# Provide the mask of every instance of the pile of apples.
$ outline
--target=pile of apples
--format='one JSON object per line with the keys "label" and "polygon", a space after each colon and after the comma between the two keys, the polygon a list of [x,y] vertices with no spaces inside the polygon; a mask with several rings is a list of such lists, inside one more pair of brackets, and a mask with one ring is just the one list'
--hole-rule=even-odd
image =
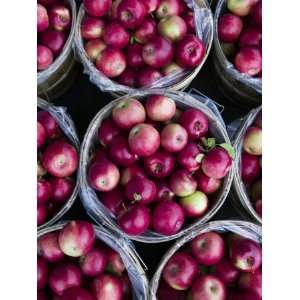
{"label": "pile of apples", "polygon": [[243,144],[243,151],[241,155],[241,176],[244,183],[249,194],[256,212],[262,218],[262,116],[261,111],[257,116],[254,122],[247,130],[244,137]]}
{"label": "pile of apples", "polygon": [[231,169],[233,159],[230,145],[224,144],[217,145],[215,139],[209,137],[209,121],[203,112],[195,108],[190,108],[183,111],[177,108],[173,99],[162,95],[151,95],[146,98],[144,102],[131,98],[122,99],[113,107],[111,116],[102,121],[98,130],[98,141],[100,145],[93,154],[87,174],[90,186],[97,191],[99,199],[117,219],[118,224],[123,231],[130,235],[140,235],[150,229],[162,235],[173,235],[180,231],[187,221],[198,220],[206,213],[213,202],[212,198],[220,189],[223,179]]}
{"label": "pile of apples", "polygon": [[70,9],[66,4],[66,2],[61,0],[38,0],[37,7],[37,54],[37,70],[40,71],[46,70],[61,53],[69,34],[70,29],[72,20],[72,17]]}
{"label": "pile of apples", "polygon": [[122,259],[119,254],[104,243],[99,240],[95,240],[95,233],[93,227],[90,223],[82,221],[71,221],[60,230],[54,231],[41,236],[38,240],[37,275],[37,300],[48,300],[52,299],[67,300],[132,300],[132,287]]}
{"label": "pile of apples", "polygon": [[262,74],[262,0],[227,0],[227,8],[229,12],[227,12],[219,18],[218,27],[218,36],[223,50],[228,59],[232,61],[235,67],[239,72],[253,77],[257,77],[261,78]]}
{"label": "pile of apples", "polygon": [[142,87],[147,86],[167,75],[176,71],[194,69],[199,65],[205,56],[206,48],[203,42],[196,36],[193,10],[192,12],[182,0],[83,0],[86,14],[81,25],[81,35],[84,41],[84,45],[87,56],[93,61],[97,69],[109,78],[112,78],[119,83],[131,87]]}
{"label": "pile of apples", "polygon": [[39,110],[37,116],[37,224],[42,225],[48,219],[55,215],[68,200],[72,194],[75,186],[75,173],[78,167],[78,154],[76,149],[63,134],[57,122],[49,112],[43,110]]}
{"label": "pile of apples", "polygon": [[187,244],[172,256],[164,267],[162,274],[163,279],[160,283],[157,294],[158,300],[229,300],[262,300],[262,274],[261,270],[262,258],[262,254],[261,245],[251,240],[235,234],[222,234],[212,231],[201,234]]}

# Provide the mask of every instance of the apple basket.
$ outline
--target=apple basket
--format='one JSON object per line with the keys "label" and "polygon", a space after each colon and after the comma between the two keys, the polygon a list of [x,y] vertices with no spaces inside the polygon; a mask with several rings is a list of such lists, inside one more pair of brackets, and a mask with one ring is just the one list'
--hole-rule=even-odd
{"label": "apple basket", "polygon": [[240,73],[234,66],[226,57],[222,49],[220,41],[218,37],[218,24],[220,16],[224,14],[227,10],[225,0],[219,0],[215,10],[214,19],[214,39],[213,64],[218,78],[221,84],[220,88],[224,94],[238,105],[243,106],[257,106],[261,104],[262,83],[261,78],[257,78],[249,76],[250,75]]}
{"label": "apple basket", "polygon": [[[37,104],[38,110],[48,111],[51,115],[57,122],[61,130],[64,134],[74,146],[77,150],[79,155],[80,143],[79,138],[78,138],[74,124],[71,118],[67,113],[65,108],[61,107],[57,107],[42,99],[38,97]],[[68,200],[63,204],[55,214],[42,225],[38,226],[38,230],[45,228],[55,223],[61,219],[66,212],[70,209],[78,195],[79,184],[79,180],[77,174],[78,170],[75,175],[76,177],[75,185],[72,193]]]}
{"label": "apple basket", "polygon": [[[132,298],[126,298],[126,299],[141,300],[145,300],[149,299],[149,284],[144,270],[145,266],[143,268],[140,262],[141,260],[136,251],[132,243],[125,239],[120,236],[113,233],[100,226],[93,225],[94,230],[96,239],[95,240],[99,247],[102,245],[107,246],[113,250],[118,253],[121,258],[124,265],[122,268],[122,273],[124,270],[124,266],[128,276],[132,289]],[[42,237],[46,236],[47,234],[57,232],[63,229],[68,223],[64,221],[50,227],[44,228],[38,231],[38,235],[37,238],[38,240]],[[89,286],[93,279],[93,276],[86,279],[85,286]],[[69,261],[71,262],[72,258],[75,264],[75,258],[72,257]],[[81,258],[79,257],[79,263]],[[67,299],[73,299],[72,297]],[[118,267],[120,264],[118,262]],[[114,274],[113,272],[110,273]]]}
{"label": "apple basket", "polygon": [[250,191],[249,187],[246,186],[242,179],[241,170],[241,158],[242,154],[244,137],[247,130],[250,126],[253,126],[254,121],[261,112],[262,108],[258,106],[258,108],[251,111],[246,117],[241,120],[238,120],[229,126],[228,131],[233,130],[238,124],[238,128],[235,134],[233,143],[236,151],[235,172],[233,182],[232,197],[233,203],[238,210],[243,216],[248,217],[260,224],[262,223],[262,219],[255,209],[249,195]]}
{"label": "apple basket", "polygon": [[83,40],[81,33],[81,24],[85,15],[85,10],[83,4],[81,6],[77,18],[75,37],[75,47],[80,61],[84,68],[84,73],[88,75],[91,82],[97,86],[101,90],[105,92],[109,92],[117,96],[121,96],[129,93],[133,93],[140,89],[146,90],[153,89],[183,90],[188,86],[197,75],[206,61],[211,49],[213,38],[213,17],[209,6],[206,0],[184,0],[189,8],[194,12],[194,17],[196,30],[196,34],[203,42],[205,46],[205,54],[200,64],[192,70],[176,71],[159,79],[153,83],[140,88],[135,88],[119,83],[113,78],[109,78],[96,68],[95,64],[90,60],[85,50]]}
{"label": "apple basket", "polygon": [[222,183],[216,193],[211,197],[209,207],[201,217],[196,218],[189,224],[181,228],[176,234],[166,235],[161,234],[148,230],[142,234],[130,235],[124,233],[117,223],[117,219],[113,213],[101,202],[101,197],[90,185],[88,177],[88,171],[90,163],[93,158],[93,154],[99,143],[98,134],[98,130],[104,120],[110,116],[114,107],[124,99],[133,98],[137,99],[143,103],[146,96],[161,95],[173,99],[179,109],[195,108],[201,111],[208,119],[210,134],[216,139],[217,143],[231,143],[221,116],[215,112],[218,111],[210,99],[206,97],[198,95],[197,99],[189,94],[182,92],[170,92],[159,90],[153,90],[124,96],[113,101],[100,110],[91,122],[85,135],[81,150],[80,164],[79,168],[80,176],[80,197],[87,212],[96,223],[105,225],[112,230],[126,236],[130,239],[147,243],[157,243],[171,240],[187,234],[192,231],[200,224],[204,224],[213,217],[223,204],[229,192],[233,176],[233,169],[231,168],[223,179]]}
{"label": "apple basket", "polygon": [[59,55],[48,68],[42,71],[37,72],[37,91],[38,95],[48,100],[53,100],[63,94],[71,85],[77,74],[77,64],[74,58],[73,44],[75,32],[77,12],[75,0],[63,0],[70,8],[72,17],[72,21],[69,34],[62,51]]}
{"label": "apple basket", "polygon": [[[162,277],[166,278],[164,272],[166,266],[170,259],[182,248],[182,253],[186,253],[192,260],[196,259],[197,267],[198,269],[200,266],[201,272],[197,269],[195,272],[202,277],[211,275],[204,275],[208,273],[213,275],[218,269],[212,264],[213,256],[210,257],[210,262],[206,261],[207,265],[205,265],[203,261],[199,267],[199,258],[195,254],[194,249],[189,249],[189,243],[193,241],[202,234],[214,232],[215,233],[228,236],[234,234],[255,242],[255,243],[262,244],[262,238],[261,227],[252,223],[244,221],[228,220],[222,221],[214,221],[199,226],[192,232],[175,242],[175,243],[167,252],[163,257],[151,281],[150,285],[151,299],[153,300],[168,299],[172,297],[175,299],[186,299],[187,294],[186,290],[187,286],[181,290],[171,289],[165,279],[162,285]],[[202,291],[201,295],[196,295],[197,299],[202,299],[201,296],[206,299],[204,294],[211,289],[207,287],[206,291]],[[194,280],[189,282],[189,288],[192,284],[194,290],[195,282],[199,280]],[[203,252],[202,260],[207,259],[211,253],[209,253],[205,256]],[[224,280],[220,273],[217,273],[217,278]],[[216,295],[217,299],[225,299],[224,296]],[[246,299],[262,299],[254,294],[255,297]],[[239,297],[233,299],[244,299],[241,294]],[[219,243],[214,243],[210,239],[211,245],[216,245]],[[223,270],[229,272],[229,269],[224,267]],[[217,251],[217,246],[212,249]],[[185,271],[186,278],[189,276]],[[181,267],[184,266],[183,260]],[[194,256],[189,255],[193,253]],[[210,296],[214,299],[213,295]],[[225,257],[223,258],[227,261]]]}

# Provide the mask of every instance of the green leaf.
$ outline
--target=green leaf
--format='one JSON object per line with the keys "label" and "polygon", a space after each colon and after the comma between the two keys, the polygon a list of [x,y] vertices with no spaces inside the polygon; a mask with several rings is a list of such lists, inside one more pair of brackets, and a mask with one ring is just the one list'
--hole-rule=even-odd
{"label": "green leaf", "polygon": [[216,139],[214,138],[203,138],[201,139],[204,146],[207,150],[210,150],[216,146]]}
{"label": "green leaf", "polygon": [[227,143],[223,143],[219,145],[221,147],[225,149],[231,157],[233,160],[235,157],[235,150],[232,145],[231,145]]}

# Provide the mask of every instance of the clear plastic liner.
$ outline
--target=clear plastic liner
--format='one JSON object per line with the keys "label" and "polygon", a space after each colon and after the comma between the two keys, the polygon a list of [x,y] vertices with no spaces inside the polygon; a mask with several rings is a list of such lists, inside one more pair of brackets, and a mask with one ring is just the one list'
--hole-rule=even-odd
{"label": "clear plastic liner", "polygon": [[222,68],[226,70],[230,77],[239,82],[255,90],[259,93],[263,92],[262,91],[262,80],[259,78],[255,78],[248,75],[240,73],[229,60],[228,60],[223,52],[218,36],[218,25],[219,17],[223,15],[226,10],[226,0],[220,0],[217,5],[214,16],[214,49],[218,58],[219,58]]}
{"label": "clear plastic liner", "polygon": [[[184,0],[187,4],[194,12],[197,36],[206,44],[206,54],[199,66],[192,70],[175,72],[158,80],[150,86],[141,88],[139,88],[144,90],[151,89],[164,89],[162,88],[178,90],[186,87],[201,69],[209,54],[211,48],[213,37],[213,19],[211,11],[206,1],[207,0]],[[81,25],[85,12],[83,5],[81,5],[78,14],[75,35],[75,46],[77,55],[76,56],[81,62],[84,68],[83,72],[89,76],[91,82],[97,86],[101,90],[105,92],[132,93],[140,89],[132,88],[118,83],[107,77],[100,71],[96,67],[86,54],[81,34]]]}
{"label": "clear plastic liner", "polygon": [[[38,109],[49,112],[57,122],[60,128],[77,150],[79,156],[80,146],[80,142],[76,131],[75,126],[71,118],[67,113],[67,109],[64,107],[57,107],[42,99],[38,97],[37,100],[37,105]],[[73,192],[69,199],[53,217],[42,225],[38,226],[38,230],[49,226],[55,223],[60,220],[65,213],[70,209],[77,197],[79,188],[79,184],[78,173],[76,175],[76,184],[74,188]]]}
{"label": "clear plastic liner", "polygon": [[[149,300],[149,284],[144,270],[145,266],[140,257],[135,253],[137,253],[132,243],[118,235],[111,232],[101,226],[94,225],[94,229],[96,234],[96,239],[100,240],[117,252],[121,257],[127,271],[130,280],[132,285],[133,300]],[[54,231],[61,230],[67,222],[61,222],[55,225],[38,231],[38,238],[46,234]],[[142,266],[140,262],[144,265],[144,269]]]}
{"label": "clear plastic liner", "polygon": [[76,21],[77,11],[76,4],[75,0],[65,0],[64,2],[69,6],[71,10],[72,20],[71,26],[68,38],[67,39],[62,51],[60,54],[47,69],[39,72],[37,72],[37,85],[44,84],[49,78],[53,76],[64,63],[70,54],[71,51],[73,51],[73,42],[75,33]]}
{"label": "clear plastic liner", "polygon": [[244,237],[252,240],[262,245],[262,234],[261,227],[255,224],[248,222],[243,221],[227,220],[222,221],[218,221],[210,222],[206,224],[199,226],[194,230],[185,236],[181,239],[177,240],[173,246],[168,250],[161,260],[157,269],[151,281],[150,286],[151,300],[157,300],[156,296],[158,289],[162,273],[165,266],[169,260],[181,247],[189,242],[199,235],[203,233],[212,231],[222,233],[232,233],[237,234]]}
{"label": "clear plastic liner", "polygon": [[[231,137],[232,142],[236,152],[236,156],[234,172],[233,187],[234,192],[232,201],[233,200],[236,207],[242,215],[244,215],[243,210],[245,210],[250,217],[260,224],[262,223],[262,219],[257,213],[254,208],[245,186],[241,177],[241,159],[243,139],[248,127],[252,125],[256,117],[261,111],[262,107],[261,106],[257,108],[250,111],[248,115],[233,122],[227,127],[228,132]],[[241,209],[241,205],[242,207],[242,212]]]}
{"label": "clear plastic liner", "polygon": [[124,96],[111,102],[100,110],[91,122],[86,133],[82,144],[81,151],[79,172],[80,182],[80,196],[83,204],[87,212],[94,221],[107,227],[130,239],[147,243],[156,243],[168,241],[178,238],[188,233],[200,224],[203,224],[210,220],[222,206],[229,192],[233,177],[233,167],[224,179],[221,188],[214,197],[210,199],[211,203],[209,210],[201,218],[186,226],[179,233],[169,236],[165,236],[149,230],[142,235],[136,236],[127,235],[121,230],[117,223],[114,215],[104,206],[94,190],[88,185],[87,172],[92,154],[98,142],[97,133],[99,127],[102,121],[111,115],[111,111],[116,104],[126,98],[135,98],[144,101],[143,97],[151,95],[164,95],[173,99],[176,103],[177,107],[184,109],[192,107],[199,109],[206,115],[209,121],[210,131],[211,135],[215,137],[218,143],[226,142],[230,143],[224,123],[219,113],[215,114],[217,109],[214,103],[205,96],[198,95],[197,99],[186,93],[182,92],[174,92],[162,90],[151,90],[153,91],[141,92]]}

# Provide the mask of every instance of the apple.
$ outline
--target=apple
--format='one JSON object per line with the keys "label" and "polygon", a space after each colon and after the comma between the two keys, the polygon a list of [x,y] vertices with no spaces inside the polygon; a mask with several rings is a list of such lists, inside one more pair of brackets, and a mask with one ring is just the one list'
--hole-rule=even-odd
{"label": "apple", "polygon": [[146,176],[144,169],[137,165],[134,164],[122,170],[120,182],[120,184],[124,186],[125,185],[135,176],[147,177]]}
{"label": "apple", "polygon": [[122,204],[125,198],[122,191],[119,187],[116,187],[116,188],[108,192],[105,192],[100,195],[101,202],[105,205],[105,206],[112,214],[117,215],[120,210]]}
{"label": "apple", "polygon": [[138,202],[142,204],[147,205],[151,203],[154,199],[156,195],[156,186],[154,182],[144,177],[134,176],[128,183],[125,188],[125,192],[127,199],[133,202]]}
{"label": "apple", "polygon": [[136,99],[130,98],[126,98],[116,104],[112,111],[112,118],[119,128],[127,130],[130,129],[137,124],[142,123],[145,121],[146,117],[146,113],[143,105]]}
{"label": "apple", "polygon": [[113,0],[111,7],[111,8],[108,14],[108,18],[111,20],[117,20],[117,11],[119,4],[123,1],[121,0]]}
{"label": "apple", "polygon": [[243,152],[241,156],[241,176],[243,181],[247,184],[251,184],[260,174],[261,170],[258,157],[254,155],[251,155],[245,152]]}
{"label": "apple", "polygon": [[48,30],[41,33],[40,38],[40,43],[45,46],[49,48],[52,52],[54,56],[58,56],[61,52],[65,44],[66,39],[66,35],[62,32],[56,31],[52,29],[48,29]]}
{"label": "apple", "polygon": [[81,272],[86,276],[90,277],[94,277],[99,275],[104,272],[108,263],[108,258],[105,250],[103,249],[98,248],[94,248],[85,255],[80,257],[79,264],[80,264]]}
{"label": "apple", "polygon": [[262,275],[261,271],[257,270],[256,272],[252,273],[242,273],[239,279],[238,284],[239,288],[242,290],[250,290],[254,292],[261,298],[262,298]]}
{"label": "apple", "polygon": [[78,166],[78,156],[76,148],[67,142],[63,140],[56,140],[49,144],[45,150],[43,154],[42,160],[43,166],[47,171],[49,173],[54,176],[59,178],[64,177],[71,176],[76,170]]}
{"label": "apple", "polygon": [[112,274],[112,275],[121,276],[122,276],[122,274],[125,270],[126,269],[122,259],[121,257],[115,250],[111,249],[107,249],[106,253],[107,253],[108,260],[108,264],[106,270],[108,272]]}
{"label": "apple", "polygon": [[250,76],[254,76],[259,74],[261,72],[262,68],[262,55],[260,50],[256,48],[252,47],[245,47],[240,50],[236,55],[234,60],[234,64],[236,68],[240,73],[244,73]]}
{"label": "apple", "polygon": [[98,39],[102,37],[103,36],[104,28],[105,24],[103,20],[97,18],[89,17],[85,17],[82,22],[81,25],[81,35],[83,39],[88,40]]}
{"label": "apple", "polygon": [[95,233],[92,224],[85,221],[71,221],[65,225],[60,232],[58,237],[58,241],[60,249],[62,250],[64,254],[73,257],[79,257],[88,253],[92,249],[95,239]]}
{"label": "apple", "polygon": [[156,11],[156,17],[159,19],[166,18],[164,17],[175,15],[179,15],[180,11],[180,5],[178,0],[161,0],[159,5]]}
{"label": "apple", "polygon": [[192,284],[198,273],[198,265],[194,258],[188,254],[184,252],[178,252],[171,257],[164,268],[163,273],[163,278],[167,284],[168,283],[170,287],[176,290],[187,290]]}
{"label": "apple", "polygon": [[261,218],[262,216],[262,201],[263,200],[259,199],[255,201],[255,209],[257,213]]}
{"label": "apple", "polygon": [[38,45],[37,48],[37,69],[38,71],[42,71],[46,69],[52,64],[53,60],[53,55],[51,50],[47,47],[42,45]]}
{"label": "apple", "polygon": [[126,68],[126,57],[123,52],[119,49],[108,47],[110,48],[105,48],[99,55],[96,61],[96,65],[97,69],[103,73],[106,76],[110,78],[119,77],[117,76],[121,75]]}
{"label": "apple", "polygon": [[196,28],[195,27],[195,19],[194,14],[193,12],[189,10],[190,11],[185,12],[182,16],[182,17],[185,22],[187,26],[187,31],[190,33],[194,33]]}
{"label": "apple", "polygon": [[150,14],[156,11],[159,5],[160,1],[161,0],[141,0],[147,8],[147,13]]}
{"label": "apple", "polygon": [[261,128],[255,127],[253,126],[248,128],[245,134],[243,142],[243,148],[248,154],[255,155],[261,155],[262,153],[262,132]]}
{"label": "apple", "polygon": [[103,160],[103,161],[96,162],[92,164],[89,168],[88,173],[88,179],[91,186],[98,191],[105,192],[111,191],[112,190],[116,187],[119,182],[120,176],[119,170],[117,166],[111,162],[107,160]]}
{"label": "apple", "polygon": [[38,226],[43,224],[46,221],[47,217],[47,209],[46,205],[37,205],[37,224]]}
{"label": "apple", "polygon": [[197,171],[196,177],[198,186],[198,189],[208,195],[216,193],[219,189],[221,185],[222,181],[220,179],[216,179],[206,176],[200,169],[198,173]]}
{"label": "apple", "polygon": [[194,256],[200,264],[207,266],[215,265],[217,263],[224,257],[225,251],[225,243],[221,235],[215,232],[206,232],[199,235],[191,242],[191,246],[192,252]]}
{"label": "apple", "polygon": [[254,46],[253,47],[261,48],[262,46],[262,31],[254,27],[246,29],[242,32],[239,38],[239,48],[248,47]]}
{"label": "apple", "polygon": [[177,170],[177,171],[173,173],[170,179],[169,183],[170,189],[174,192],[176,196],[183,197],[189,196],[195,192],[197,187],[197,183],[196,181],[190,173],[185,170]]}
{"label": "apple", "polygon": [[224,257],[224,258],[215,265],[215,269],[214,274],[220,279],[221,279],[224,284],[229,285],[234,283],[239,277],[240,273],[231,263],[229,259]]}
{"label": "apple", "polygon": [[183,68],[179,66],[179,65],[174,62],[171,63],[163,68],[162,71],[163,75],[166,76],[172,74],[176,72],[180,72],[183,71]]}
{"label": "apple", "polygon": [[170,153],[163,150],[158,150],[158,151],[144,159],[144,165],[146,170],[152,177],[159,178],[164,178],[169,176],[173,171],[175,167],[175,157]]}
{"label": "apple", "polygon": [[83,0],[84,7],[88,14],[94,17],[101,17],[107,14],[112,4],[112,0]]}
{"label": "apple", "polygon": [[64,258],[64,254],[60,248],[58,242],[58,232],[52,232],[39,237],[37,244],[37,248],[38,254],[42,257],[47,261],[51,263],[59,262],[60,261]]}
{"label": "apple", "polygon": [[242,238],[244,239],[237,239],[233,241],[230,247],[230,258],[233,265],[238,269],[244,272],[254,272],[260,268],[262,261],[262,253],[261,246],[257,243],[249,239]]}
{"label": "apple", "polygon": [[262,25],[262,1],[258,1],[253,8],[250,15],[251,17],[251,18],[255,24],[261,27]]}
{"label": "apple", "polygon": [[160,234],[170,236],[168,235],[173,235],[180,231],[185,221],[185,217],[184,212],[180,205],[173,201],[163,201],[158,203],[153,212],[152,219],[152,226],[155,231]]}
{"label": "apple", "polygon": [[173,99],[170,98],[162,95],[152,95],[147,98],[145,106],[147,115],[151,120],[159,122],[166,122],[172,119],[175,114],[176,110],[176,105]]}
{"label": "apple", "polygon": [[147,65],[154,68],[161,68],[167,65],[172,62],[174,55],[174,47],[171,41],[163,37],[159,36],[156,36],[151,38],[148,42],[144,44],[142,54],[144,60]]}
{"label": "apple", "polygon": [[194,283],[191,290],[191,299],[194,300],[225,300],[226,298],[226,289],[224,285],[221,280],[220,280],[216,277],[212,275],[203,275],[199,277],[198,278]]}
{"label": "apple", "polygon": [[252,0],[228,0],[227,2],[227,6],[228,10],[238,16],[243,17],[249,14],[251,10],[252,2]]}
{"label": "apple", "polygon": [[167,183],[162,181],[162,182],[157,183],[157,191],[155,199],[155,201],[162,201],[171,200],[175,200],[175,195],[173,191],[170,188]]}
{"label": "apple", "polygon": [[120,84],[131,87],[136,87],[137,85],[136,71],[134,69],[126,68],[124,72],[116,79]]}
{"label": "apple", "polygon": [[221,179],[225,177],[227,175],[231,168],[233,161],[231,157],[228,152],[224,148],[217,146],[208,152],[203,159],[201,167],[204,174],[209,177],[216,179]]}
{"label": "apple", "polygon": [[86,43],[84,48],[85,48],[86,53],[90,59],[94,62],[96,61],[99,56],[106,47],[106,46],[102,40],[98,39],[93,39],[95,40],[91,40]]}
{"label": "apple", "polygon": [[122,0],[117,9],[117,17],[120,24],[126,28],[130,29],[134,29],[138,27],[143,21],[147,14],[147,8],[142,1],[136,0]]}
{"label": "apple", "polygon": [[98,138],[101,144],[106,146],[110,144],[116,137],[120,135],[121,131],[120,130],[117,126],[115,122],[111,119],[110,118],[108,119],[103,120],[98,130]]}
{"label": "apple", "polygon": [[37,290],[41,290],[45,287],[47,283],[48,271],[48,265],[45,259],[41,258],[42,257],[37,257]]}
{"label": "apple", "polygon": [[49,19],[47,9],[42,5],[38,3],[37,6],[37,33],[42,32],[48,29],[49,25]]}
{"label": "apple", "polygon": [[235,291],[229,296],[228,300],[262,300],[262,298],[258,296],[255,292],[251,291]]}
{"label": "apple", "polygon": [[141,204],[137,204],[130,206],[118,215],[118,223],[121,229],[126,233],[130,235],[140,235],[144,233],[148,228],[150,224],[151,219],[149,211],[147,207]]}
{"label": "apple", "polygon": [[206,211],[207,211],[209,204],[209,200],[208,198],[203,192],[199,191],[195,191],[194,193],[188,196],[180,198],[180,203],[184,210],[186,216],[189,217],[194,218],[203,216]]}
{"label": "apple", "polygon": [[234,15],[235,14],[226,13],[219,18],[218,25],[218,36],[221,42],[230,43],[237,41],[242,31],[243,27],[243,23],[242,19],[238,16]]}
{"label": "apple", "polygon": [[149,68],[144,68],[141,70],[139,72],[137,76],[138,76],[138,85],[141,87],[148,87],[152,86],[155,82],[162,78],[163,76],[161,72],[155,69],[148,67]]}
{"label": "apple", "polygon": [[184,300],[186,299],[186,295],[185,291],[181,291],[172,289],[169,285],[164,282],[161,282],[159,286],[157,294],[158,296],[158,300],[165,300],[169,299],[176,300]]}
{"label": "apple", "polygon": [[144,157],[150,156],[155,153],[158,149],[160,145],[160,136],[157,130],[151,125],[145,124],[144,122],[133,127],[130,131],[128,138],[129,146],[132,152],[133,153],[139,156]]}
{"label": "apple", "polygon": [[142,45],[136,44],[132,44],[127,47],[127,63],[129,67],[135,68],[139,68],[143,67],[145,63],[144,62],[142,55],[142,49],[143,49]]}
{"label": "apple", "polygon": [[52,187],[48,180],[38,180],[37,183],[37,202],[39,205],[42,204],[46,204],[50,199],[52,195]]}
{"label": "apple", "polygon": [[189,108],[182,113],[179,121],[181,125],[185,128],[188,134],[190,140],[199,140],[200,138],[205,136],[208,132],[209,124],[208,119],[204,113],[197,109],[193,108]]}
{"label": "apple", "polygon": [[121,300],[122,298],[122,284],[121,280],[117,277],[112,275],[105,274],[101,274],[99,277],[95,278],[93,282],[92,283],[92,288],[95,299],[100,300]]}
{"label": "apple", "polygon": [[176,49],[175,58],[176,56],[176,62],[182,67],[186,69],[192,69],[198,66],[202,61],[205,55],[206,51],[205,45],[204,44],[199,38],[192,34],[186,34],[178,43]]}
{"label": "apple", "polygon": [[44,128],[46,132],[46,138],[53,139],[51,138],[57,137],[60,133],[59,126],[56,120],[55,119],[49,112],[45,111],[39,111],[37,114],[37,120]]}
{"label": "apple", "polygon": [[64,5],[59,4],[55,4],[57,5],[52,6],[49,11],[49,19],[50,25],[54,30],[59,31],[64,31],[68,30],[71,24],[71,14],[69,8]]}
{"label": "apple", "polygon": [[189,172],[193,172],[199,169],[201,165],[201,162],[204,156],[204,154],[197,144],[193,142],[189,142],[178,154],[177,156],[177,160],[180,165]]}
{"label": "apple", "polygon": [[186,35],[187,31],[187,26],[184,20],[179,16],[173,15],[174,16],[169,16],[161,20],[160,21],[158,25],[158,30],[160,34],[161,35],[166,38],[170,39],[171,41],[176,42],[180,40]]}
{"label": "apple", "polygon": [[88,290],[84,289],[80,287],[73,287],[66,290],[59,299],[62,300],[94,300],[94,299]]}
{"label": "apple", "polygon": [[72,179],[68,178],[55,178],[55,177],[50,179],[51,188],[52,190],[51,199],[53,202],[64,203],[70,198],[73,192],[74,188],[74,183]]}
{"label": "apple", "polygon": [[182,150],[186,145],[188,141],[188,134],[184,127],[180,125],[175,123],[171,123],[171,124],[166,125],[163,129],[161,133],[161,145],[166,151],[171,152],[178,152]]}
{"label": "apple", "polygon": [[103,39],[106,45],[114,47],[121,49],[128,45],[129,41],[129,33],[120,25],[116,22],[113,22],[106,25],[104,31],[103,35]]}
{"label": "apple", "polygon": [[142,23],[136,30],[134,33],[134,39],[139,43],[144,44],[146,43],[157,34],[157,27],[156,23],[154,19],[147,17]]}

